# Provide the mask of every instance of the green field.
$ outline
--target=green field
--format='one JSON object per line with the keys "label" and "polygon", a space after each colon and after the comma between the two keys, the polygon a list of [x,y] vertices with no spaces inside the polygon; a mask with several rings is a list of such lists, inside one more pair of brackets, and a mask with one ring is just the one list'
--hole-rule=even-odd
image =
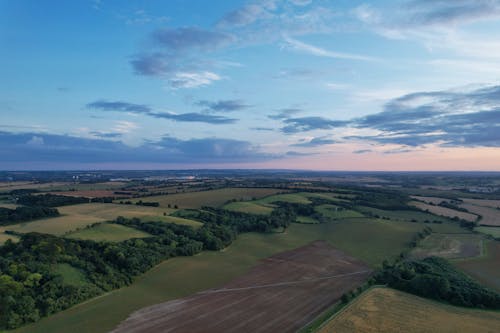
{"label": "green field", "polygon": [[493,227],[479,226],[481,227],[477,227],[473,230],[489,235],[490,235],[497,238],[500,238],[500,227]]}
{"label": "green field", "polygon": [[481,257],[458,261],[454,262],[454,264],[466,273],[480,282],[489,287],[500,291],[500,241],[489,241],[486,245],[486,253]]}
{"label": "green field", "polygon": [[469,333],[484,333],[497,332],[500,325],[500,312],[461,308],[433,301],[389,288],[372,288],[357,298],[344,309],[335,315],[319,329],[316,333],[344,332],[349,333],[363,332],[368,333],[391,332],[424,333],[460,332]]}
{"label": "green field", "polygon": [[297,216],[297,219],[296,219],[298,223],[313,224],[320,223],[319,221],[311,217],[307,216]]}
{"label": "green field", "polygon": [[220,207],[230,200],[234,199],[247,201],[256,198],[260,198],[272,195],[282,191],[284,191],[279,189],[265,188],[225,188],[214,190],[195,192],[173,194],[147,197],[130,200],[134,203],[140,200],[150,202],[158,202],[161,207],[168,207],[169,204],[172,207],[177,206],[182,209],[191,208],[195,209],[204,206]]}
{"label": "green field", "polygon": [[64,236],[68,238],[78,239],[98,241],[104,241],[117,242],[133,238],[141,238],[150,237],[151,235],[142,231],[117,224],[105,223],[94,226],[73,232],[70,233]]}
{"label": "green field", "polygon": [[277,202],[287,202],[292,203],[307,204],[311,203],[311,202],[304,193],[289,193],[291,194],[286,194],[272,195],[255,201],[256,203],[261,204],[271,204]]}
{"label": "green field", "polygon": [[423,229],[423,224],[373,220],[361,218],[345,221],[313,225],[293,224],[283,233],[259,234],[255,233],[241,234],[233,244],[223,251],[215,252],[205,252],[192,257],[178,257],[165,261],[140,277],[129,287],[120,289],[94,299],[15,331],[35,333],[40,332],[66,332],[70,331],[87,332],[108,332],[135,310],[146,306],[181,297],[203,290],[222,285],[237,276],[246,272],[261,259],[268,257],[276,253],[296,248],[318,239],[326,240],[336,247],[375,266],[380,265],[384,258],[397,256],[406,246],[415,233]]}
{"label": "green field", "polygon": [[[116,219],[119,215],[128,218],[137,217],[146,220],[165,220],[163,213],[169,214],[175,211],[174,209],[155,207],[151,207],[132,205],[109,204],[99,203],[90,203],[88,204],[82,204],[67,206],[57,207],[62,216],[21,223],[7,226],[0,227],[0,232],[6,230],[10,230],[22,233],[32,232],[49,233],[47,234],[61,235],[74,230],[85,227],[94,223],[107,221]],[[170,222],[176,223],[171,220]]]}
{"label": "green field", "polygon": [[364,215],[359,212],[352,210],[345,209],[341,207],[333,205],[326,204],[315,206],[315,210],[327,218],[332,219],[355,218],[360,217],[364,217]]}
{"label": "green field", "polygon": [[76,268],[70,265],[65,263],[57,264],[57,265],[54,269],[54,273],[61,275],[65,284],[75,286],[82,286],[87,284],[87,281],[83,272]]}
{"label": "green field", "polygon": [[241,202],[234,202],[224,205],[223,208],[232,211],[247,213],[252,214],[257,214],[266,215],[270,214],[273,210],[273,208],[255,203],[254,201],[245,201]]}
{"label": "green field", "polygon": [[389,218],[393,220],[410,221],[414,220],[419,222],[430,221],[441,221],[443,222],[450,221],[448,218],[440,216],[434,215],[430,213],[408,210],[383,210],[375,208],[364,206],[356,206],[354,209],[362,213],[376,215],[383,217]]}
{"label": "green field", "polygon": [[483,251],[483,243],[482,236],[471,233],[457,234],[458,233],[450,234],[441,234],[433,233],[418,243],[418,247],[412,250],[411,256],[418,259],[421,259],[432,256],[436,256],[448,259],[460,259],[480,256]]}
{"label": "green field", "polygon": [[172,216],[166,215],[168,216],[153,217],[153,216],[142,218],[141,220],[145,222],[162,222],[178,224],[183,225],[187,225],[196,228],[202,227],[203,223],[196,221],[180,217]]}

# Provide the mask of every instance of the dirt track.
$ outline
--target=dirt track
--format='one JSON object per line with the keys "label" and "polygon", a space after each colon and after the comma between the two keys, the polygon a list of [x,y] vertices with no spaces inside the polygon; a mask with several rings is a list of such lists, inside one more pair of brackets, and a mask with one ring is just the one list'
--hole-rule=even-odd
{"label": "dirt track", "polygon": [[210,289],[191,296],[145,308],[135,312],[112,332],[187,332],[191,333],[230,332],[295,332],[340,298],[342,294],[362,284],[372,272],[363,262],[349,256],[321,241],[317,241],[298,249],[281,253],[264,260],[248,272],[219,289]]}

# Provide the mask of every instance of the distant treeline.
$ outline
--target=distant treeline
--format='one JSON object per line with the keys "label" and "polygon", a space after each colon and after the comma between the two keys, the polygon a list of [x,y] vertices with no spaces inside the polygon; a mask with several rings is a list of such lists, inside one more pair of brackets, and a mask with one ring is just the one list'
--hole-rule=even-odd
{"label": "distant treeline", "polygon": [[29,206],[33,206],[54,207],[77,204],[89,202],[89,198],[68,196],[51,194],[42,194],[40,195],[24,195],[19,197],[17,201],[18,204]]}
{"label": "distant treeline", "polygon": [[79,204],[92,202],[99,203],[112,203],[114,199],[113,197],[98,197],[90,199],[85,197],[78,197],[61,195],[51,194],[42,194],[40,195],[22,195],[17,199],[17,203],[22,205],[29,206],[54,207]]}
{"label": "distant treeline", "polygon": [[[118,218],[115,223],[138,229],[150,233],[152,237],[127,240],[119,243],[101,242],[67,239],[51,235],[32,233],[21,235],[19,242],[15,243],[8,240],[0,249],[0,329],[11,329],[47,316],[105,292],[128,285],[133,281],[134,277],[146,271],[163,260],[176,256],[190,256],[205,250],[219,250],[230,244],[240,232],[265,232],[282,227],[287,227],[295,218],[295,212],[283,207],[278,208],[269,216],[263,217],[205,207],[203,211],[190,211],[186,213],[203,221],[204,225],[197,229],[187,226],[166,223],[144,222],[136,218],[132,219]],[[78,286],[65,283],[64,279],[54,268],[60,264],[68,264],[82,273],[86,281]]]}
{"label": "distant treeline", "polygon": [[14,209],[11,209],[0,207],[0,225],[6,225],[20,222],[29,221],[42,218],[59,216],[58,210],[54,208],[44,207],[18,207]]}

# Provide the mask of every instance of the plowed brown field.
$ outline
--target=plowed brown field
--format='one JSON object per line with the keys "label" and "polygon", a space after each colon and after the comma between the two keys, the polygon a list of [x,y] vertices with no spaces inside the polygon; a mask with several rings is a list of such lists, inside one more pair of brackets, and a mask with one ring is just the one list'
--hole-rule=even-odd
{"label": "plowed brown field", "polygon": [[361,285],[372,272],[366,264],[334,248],[322,241],[316,241],[308,245],[294,250],[281,253],[265,259],[247,273],[218,289],[207,290],[188,297],[148,307],[135,312],[112,332],[188,332],[192,333],[203,332],[294,332],[302,327],[335,302],[346,292]]}

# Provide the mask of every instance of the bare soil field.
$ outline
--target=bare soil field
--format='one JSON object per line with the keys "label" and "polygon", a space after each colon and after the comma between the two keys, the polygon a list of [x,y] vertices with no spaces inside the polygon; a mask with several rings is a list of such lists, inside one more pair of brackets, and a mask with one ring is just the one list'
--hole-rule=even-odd
{"label": "bare soil field", "polygon": [[[451,218],[457,217],[464,220],[472,222],[477,220],[477,216],[471,213],[463,212],[456,210],[444,207],[431,205],[421,202],[415,201],[411,201],[409,204],[420,209],[424,211],[428,211],[434,214]],[[476,213],[466,207],[463,207],[474,213]]]}
{"label": "bare soil field", "polygon": [[247,273],[218,289],[211,289],[183,298],[145,308],[135,312],[112,332],[188,332],[192,333],[203,332],[294,332],[302,327],[335,302],[346,292],[362,284],[371,273],[369,267],[361,261],[347,255],[322,241],[317,241],[297,249],[280,253],[263,260]]}
{"label": "bare soil field", "polygon": [[500,312],[461,308],[440,303],[388,288],[374,288],[363,294],[342,311],[335,316],[316,332],[321,333],[339,332],[346,333],[356,332],[373,333],[383,332],[388,333],[396,332],[401,333],[453,333],[457,332],[470,333],[488,333],[497,332],[500,325]]}
{"label": "bare soil field", "polygon": [[478,206],[469,203],[465,203],[460,205],[462,207],[473,213],[481,216],[482,217],[479,221],[479,225],[494,226],[500,226],[500,210],[488,207]]}
{"label": "bare soil field", "polygon": [[419,243],[418,247],[412,250],[411,256],[417,259],[421,259],[432,256],[436,256],[448,259],[456,259],[469,258],[479,256],[482,254],[482,237],[471,233],[472,234],[432,234]]}

